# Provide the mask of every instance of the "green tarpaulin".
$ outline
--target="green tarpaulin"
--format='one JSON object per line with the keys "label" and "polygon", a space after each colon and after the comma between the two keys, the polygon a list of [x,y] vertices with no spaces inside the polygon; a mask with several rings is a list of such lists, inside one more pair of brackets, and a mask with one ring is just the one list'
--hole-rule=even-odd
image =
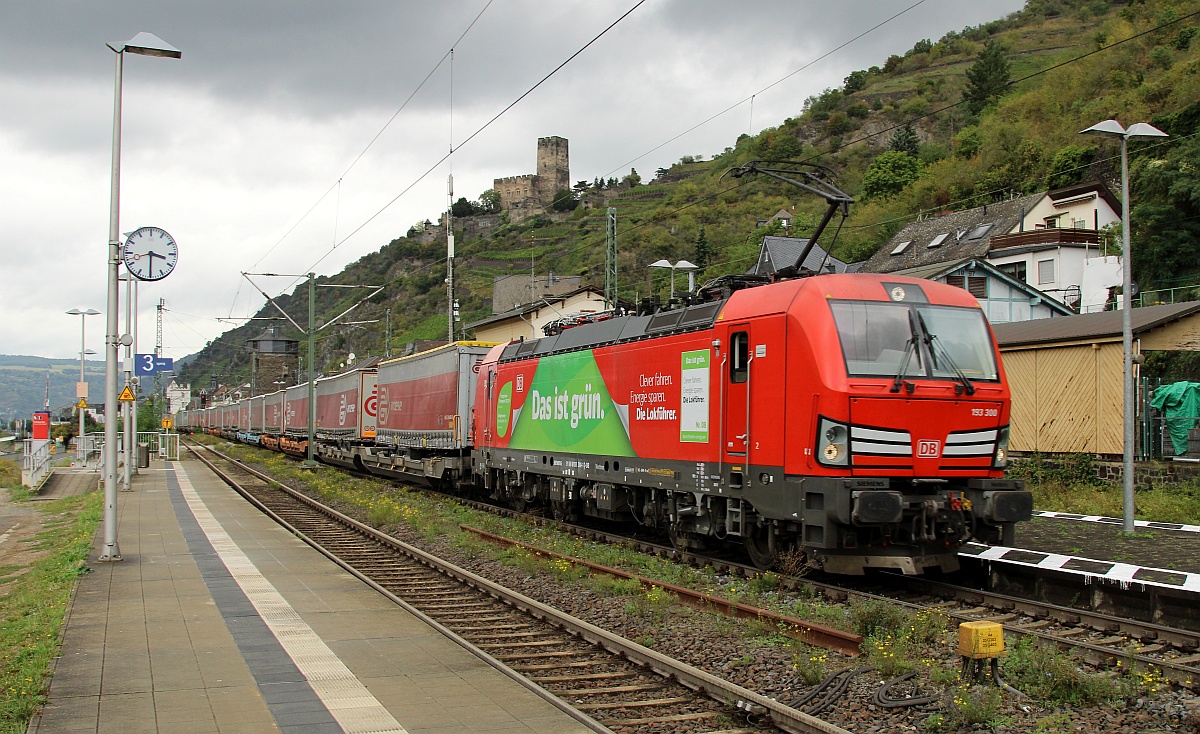
{"label": "green tarpaulin", "polygon": [[1182,381],[1156,388],[1151,403],[1152,407],[1160,411],[1164,416],[1167,429],[1176,455],[1182,455],[1188,451],[1188,431],[1197,425],[1197,418],[1200,418],[1200,383]]}

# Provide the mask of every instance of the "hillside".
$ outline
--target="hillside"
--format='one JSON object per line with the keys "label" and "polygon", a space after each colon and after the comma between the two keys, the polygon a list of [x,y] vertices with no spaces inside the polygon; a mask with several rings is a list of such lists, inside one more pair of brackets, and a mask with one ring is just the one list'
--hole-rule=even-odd
{"label": "hillside", "polygon": [[[5,423],[16,418],[28,419],[33,411],[43,409],[45,402],[47,372],[50,377],[50,404],[52,411],[76,402],[75,389],[79,376],[79,360],[48,359],[39,357],[0,355],[0,421]],[[104,363],[100,361],[86,361],[85,366],[85,376],[89,386],[90,402],[103,402],[104,384]]]}
{"label": "hillside", "polygon": [[[1131,145],[1134,245],[1147,254],[1135,258],[1135,276],[1144,290],[1200,282],[1200,177],[1193,164],[1200,152],[1200,57],[1200,0],[1148,0],[1126,4],[1101,0],[1030,0],[1020,13],[936,39],[914,39],[911,51],[847,75],[844,86],[808,98],[792,117],[753,136],[743,135],[714,156],[689,156],[651,176],[631,174],[626,181],[581,180],[576,186],[577,209],[541,214],[518,224],[494,213],[456,218],[456,288],[464,325],[491,314],[491,280],[499,274],[576,275],[603,287],[606,207],[618,210],[619,293],[631,300],[668,291],[667,273],[647,267],[656,260],[685,258],[705,266],[699,280],[744,270],[754,262],[762,236],[779,230],[754,224],[783,208],[795,209],[792,235],[808,234],[825,204],[814,197],[766,179],[721,177],[731,168],[756,158],[797,160],[828,166],[857,201],[835,240],[836,219],[821,241],[844,261],[863,260],[914,217],[1098,178],[1114,181],[1120,170],[1116,146],[1077,132],[1105,118],[1151,122],[1173,136],[1164,146]],[[384,352],[386,309],[391,309],[392,353],[414,340],[446,338],[444,235],[436,227],[426,232],[410,231],[319,284],[382,283],[387,289],[355,312],[353,320],[373,323],[329,327],[318,340],[318,369],[334,368],[351,351],[362,357]],[[200,352],[182,375],[194,384],[245,380],[250,357],[242,345],[264,328],[255,322],[227,333]],[[317,292],[317,321],[322,324],[354,303],[354,291],[320,288]],[[307,312],[304,287],[279,302],[294,318]],[[278,315],[268,304],[259,316]]]}

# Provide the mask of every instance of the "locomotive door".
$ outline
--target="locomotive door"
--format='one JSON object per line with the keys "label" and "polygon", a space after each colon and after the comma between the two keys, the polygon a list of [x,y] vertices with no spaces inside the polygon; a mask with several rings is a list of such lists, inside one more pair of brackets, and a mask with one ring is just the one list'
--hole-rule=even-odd
{"label": "locomotive door", "polygon": [[748,324],[729,325],[727,342],[729,350],[721,378],[724,389],[724,398],[722,408],[722,420],[724,427],[722,440],[724,460],[736,463],[748,461],[747,448],[749,444],[750,378],[750,364],[752,360],[750,349],[750,329]]}

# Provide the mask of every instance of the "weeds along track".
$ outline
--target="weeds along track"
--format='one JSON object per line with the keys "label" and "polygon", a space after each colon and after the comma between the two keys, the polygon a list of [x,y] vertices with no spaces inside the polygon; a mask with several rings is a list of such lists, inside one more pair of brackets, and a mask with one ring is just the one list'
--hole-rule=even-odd
{"label": "weeds along track", "polygon": [[328,557],[477,656],[518,681],[596,732],[720,732],[724,734],[780,731],[837,734],[842,729],[665,656],[498,585],[382,533],[340,513],[211,448],[192,443],[187,448],[255,506]]}
{"label": "weeds along track", "polygon": [[[781,586],[794,591],[804,587],[835,603],[856,599],[885,601],[914,611],[931,610],[945,615],[954,622],[991,621],[1002,624],[1009,638],[1029,636],[1053,645],[1096,667],[1128,666],[1134,669],[1153,669],[1172,682],[1192,689],[1200,685],[1200,633],[1122,616],[955,585],[929,578],[882,574],[859,580],[815,574],[807,576],[783,576]],[[724,557],[680,550],[655,541],[564,522],[419,487],[412,487],[483,511],[522,518],[596,542],[622,544],[642,552],[669,558],[697,567],[708,566],[721,573],[752,577],[761,572],[755,567]],[[797,626],[797,620],[779,620],[777,614],[750,608],[643,578],[641,582],[660,586],[687,603],[714,608],[731,615],[752,616],[799,631],[798,638],[821,647],[851,654],[859,641],[819,625]],[[535,553],[548,557],[559,557],[551,551],[532,547]],[[616,570],[593,567],[592,572],[611,573]],[[358,477],[371,475],[342,469]],[[565,559],[578,564],[579,559]]]}

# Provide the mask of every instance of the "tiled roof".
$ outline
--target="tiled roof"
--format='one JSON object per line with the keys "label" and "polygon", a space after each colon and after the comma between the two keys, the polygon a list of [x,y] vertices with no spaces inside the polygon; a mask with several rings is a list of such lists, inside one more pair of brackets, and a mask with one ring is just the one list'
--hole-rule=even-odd
{"label": "tiled roof", "polygon": [[[1020,197],[976,208],[946,214],[910,223],[867,260],[862,272],[884,273],[973,257],[983,258],[987,254],[991,237],[1009,232],[1018,227],[1025,214],[1043,197],[1042,193]],[[993,226],[980,233],[979,228],[989,224]],[[906,242],[907,246],[900,248],[900,244]]]}
{"label": "tiled roof", "polygon": [[[802,238],[768,236],[764,238],[758,261],[747,273],[754,274],[769,275],[780,269],[793,265],[803,251],[809,240]],[[822,272],[845,273],[847,267],[846,263],[832,256],[828,256],[825,250],[817,243],[809,252],[803,264],[804,268],[816,272],[823,267]]]}

